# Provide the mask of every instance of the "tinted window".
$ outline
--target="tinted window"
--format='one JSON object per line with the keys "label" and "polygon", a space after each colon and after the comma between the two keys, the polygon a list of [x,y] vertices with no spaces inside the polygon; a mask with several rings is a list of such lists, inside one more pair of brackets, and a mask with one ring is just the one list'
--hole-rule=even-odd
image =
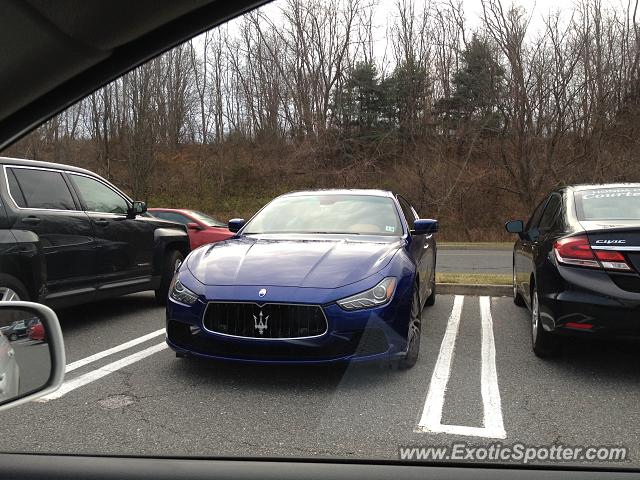
{"label": "tinted window", "polygon": [[541,217],[548,198],[545,198],[536,208],[533,214],[530,218],[525,228],[525,231],[528,231],[538,226]]}
{"label": "tinted window", "polygon": [[388,197],[361,195],[345,195],[330,194],[326,195],[301,195],[281,197],[273,201],[258,213],[247,225],[244,234],[269,233],[293,233],[338,234],[343,233],[393,236],[402,234],[402,229],[395,205],[392,199]]}
{"label": "tinted window", "polygon": [[7,173],[9,185],[9,189],[12,197],[18,206],[25,209],[27,205],[22,192],[12,169],[8,169]]}
{"label": "tinted window", "polygon": [[576,209],[579,220],[640,220],[640,188],[636,187],[628,188],[612,188],[598,189],[575,192],[574,197],[576,201]]}
{"label": "tinted window", "polygon": [[539,229],[550,229],[556,218],[561,205],[561,197],[555,193],[550,199],[545,209],[539,224]]}
{"label": "tinted window", "polygon": [[185,225],[191,222],[191,220],[185,216],[174,212],[158,211],[154,211],[150,212],[156,217],[165,220],[183,224]]}
{"label": "tinted window", "polygon": [[19,206],[29,208],[68,210],[75,210],[76,206],[71,193],[61,173],[52,171],[32,169],[14,168],[16,169],[10,169],[16,177],[12,180],[10,175],[10,187],[12,196]]}
{"label": "tinted window", "polygon": [[126,214],[128,210],[128,205],[124,198],[102,183],[94,179],[79,175],[70,175],[84,202],[88,211],[108,213]]}

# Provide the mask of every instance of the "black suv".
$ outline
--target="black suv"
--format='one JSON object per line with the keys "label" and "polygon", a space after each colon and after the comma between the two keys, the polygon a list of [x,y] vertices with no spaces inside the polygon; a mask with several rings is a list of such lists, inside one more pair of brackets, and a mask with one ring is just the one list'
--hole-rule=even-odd
{"label": "black suv", "polygon": [[84,169],[52,163],[0,157],[0,300],[32,300],[56,307],[67,306],[147,290],[155,290],[157,302],[164,305],[174,271],[189,251],[188,235],[184,226],[141,215],[147,210],[144,202],[135,202],[102,177]]}

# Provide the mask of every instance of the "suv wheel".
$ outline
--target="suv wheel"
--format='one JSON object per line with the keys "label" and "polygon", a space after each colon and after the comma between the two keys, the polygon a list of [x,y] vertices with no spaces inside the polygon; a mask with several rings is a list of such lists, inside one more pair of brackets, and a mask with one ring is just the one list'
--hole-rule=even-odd
{"label": "suv wheel", "polygon": [[158,305],[166,305],[170,284],[176,271],[180,266],[184,258],[181,252],[175,250],[166,251],[162,269],[161,280],[159,288],[155,292],[156,301]]}
{"label": "suv wheel", "polygon": [[535,355],[541,358],[549,358],[555,356],[559,353],[559,338],[550,332],[545,331],[540,321],[540,307],[537,289],[534,285],[532,292],[531,305],[531,329],[532,347]]}
{"label": "suv wheel", "polygon": [[29,299],[26,289],[22,283],[13,277],[5,274],[0,274],[0,301],[28,301]]}

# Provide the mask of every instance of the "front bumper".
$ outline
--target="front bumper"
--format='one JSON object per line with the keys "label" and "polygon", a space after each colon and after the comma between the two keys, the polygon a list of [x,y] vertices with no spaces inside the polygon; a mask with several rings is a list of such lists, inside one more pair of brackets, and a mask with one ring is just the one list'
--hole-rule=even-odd
{"label": "front bumper", "polygon": [[169,301],[167,308],[167,344],[175,351],[185,355],[212,359],[251,363],[272,363],[305,364],[332,363],[356,361],[373,361],[391,359],[401,356],[407,349],[407,333],[410,305],[397,291],[395,297],[386,305],[376,308],[346,312],[335,303],[323,306],[328,325],[327,333],[317,337],[296,339],[270,339],[235,337],[217,334],[203,329],[202,318],[206,304],[200,300],[191,308]]}

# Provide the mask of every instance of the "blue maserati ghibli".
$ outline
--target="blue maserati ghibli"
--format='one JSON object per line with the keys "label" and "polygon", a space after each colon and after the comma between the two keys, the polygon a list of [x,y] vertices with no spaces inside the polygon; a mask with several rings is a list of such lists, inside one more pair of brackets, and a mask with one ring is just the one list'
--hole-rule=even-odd
{"label": "blue maserati ghibli", "polygon": [[424,306],[435,302],[435,277],[437,220],[420,219],[409,202],[400,195],[378,190],[318,190],[289,193],[276,198],[265,206],[249,222],[239,219],[229,220],[229,228],[236,236],[224,241],[203,246],[191,252],[177,270],[170,287],[166,313],[167,342],[179,358],[189,356],[247,362],[276,363],[319,363],[374,360],[389,360],[403,368],[410,368],[417,362],[420,347],[421,313]]}

